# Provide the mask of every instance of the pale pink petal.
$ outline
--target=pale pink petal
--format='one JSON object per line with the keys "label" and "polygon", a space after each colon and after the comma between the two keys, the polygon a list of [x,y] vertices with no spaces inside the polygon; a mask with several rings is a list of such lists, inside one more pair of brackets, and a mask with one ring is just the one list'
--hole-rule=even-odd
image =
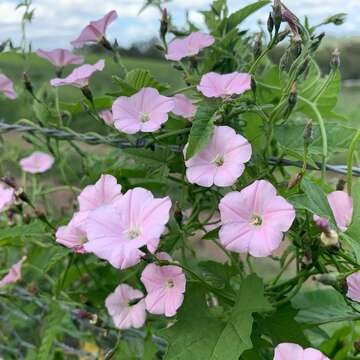
{"label": "pale pink petal", "polygon": [[329,358],[324,355],[318,350],[312,348],[308,348],[304,350],[304,360],[330,360]]}
{"label": "pale pink petal", "polygon": [[346,296],[355,301],[360,302],[360,271],[357,272],[350,275],[346,278],[347,286],[348,290]]}
{"label": "pale pink petal", "polygon": [[89,211],[94,210],[104,205],[112,204],[122,197],[121,189],[121,185],[117,183],[117,179],[111,175],[101,175],[100,179],[96,183],[95,185],[90,185],[84,188],[78,197],[79,206],[81,211]]}
{"label": "pale pink petal", "polygon": [[353,209],[353,205],[351,197],[344,191],[336,191],[329,194],[327,198],[330,206],[332,210],[338,227],[340,231],[346,231],[352,220]]}
{"label": "pale pink petal", "polygon": [[8,98],[12,100],[15,100],[17,97],[17,95],[15,91],[13,86],[13,82],[6,76],[4,74],[0,74],[0,92],[1,92]]}
{"label": "pale pink petal", "polygon": [[53,64],[55,66],[59,68],[62,68],[68,65],[73,64],[83,64],[84,60],[84,58],[80,56],[75,55],[68,50],[66,49],[55,49],[51,51],[41,50],[43,49],[38,49],[36,52],[37,55],[47,60]]}
{"label": "pale pink petal", "polygon": [[244,192],[243,191],[239,192],[231,192],[225,195],[221,200],[219,204],[219,208],[221,215],[221,220],[223,224],[234,222],[247,222],[251,219],[252,213],[252,209],[250,209],[250,206],[246,206],[249,202],[245,196]]}
{"label": "pale pink petal", "polygon": [[105,61],[101,58],[95,65],[86,64],[76,68],[72,71],[70,75],[63,79],[57,78],[50,80],[51,85],[55,87],[69,85],[74,86],[80,88],[87,86],[90,78],[95,72],[104,70],[105,65]]}
{"label": "pale pink petal", "polygon": [[29,156],[20,160],[20,165],[23,171],[28,172],[33,174],[38,173],[43,173],[50,169],[52,166],[54,162],[54,158],[50,155],[39,151],[36,151]]}
{"label": "pale pink petal", "polygon": [[214,43],[215,39],[210,35],[200,32],[193,32],[188,36],[184,38],[180,39],[176,39],[171,42],[168,46],[168,51],[165,57],[169,60],[178,61],[186,57],[197,55],[202,49],[210,46]]}
{"label": "pale pink petal", "polygon": [[26,260],[26,259],[25,255],[21,260],[13,265],[12,266],[10,269],[8,274],[0,280],[0,288],[1,288],[9,284],[14,283],[20,280],[21,278],[21,270],[23,262]]}
{"label": "pale pink petal", "polygon": [[175,105],[172,111],[175,115],[183,117],[189,120],[191,120],[196,113],[197,109],[197,108],[185,95],[181,94],[174,95],[174,99]]}
{"label": "pale pink petal", "polygon": [[274,359],[272,360],[308,360],[303,358],[303,348],[300,346],[296,344],[290,343],[280,343],[275,349]]}
{"label": "pale pink petal", "polygon": [[104,110],[100,112],[99,115],[104,121],[107,125],[112,125],[114,124],[114,120],[113,115],[111,110]]}
{"label": "pale pink petal", "polygon": [[251,75],[246,73],[240,73],[236,72],[228,74],[222,75],[214,72],[210,72],[202,76],[200,83],[197,88],[204,96],[209,97],[226,97],[234,95],[240,95],[246,91],[251,89]]}
{"label": "pale pink petal", "polygon": [[249,240],[249,254],[255,257],[266,257],[272,255],[273,251],[279,248],[284,236],[282,232],[273,228],[269,226],[263,225],[255,228],[252,234],[253,235]]}
{"label": "pale pink petal", "polygon": [[229,223],[222,226],[219,232],[219,239],[222,245],[228,250],[240,253],[249,253],[250,244],[252,240],[255,235],[255,230],[247,223],[242,223]]}
{"label": "pale pink petal", "polygon": [[85,43],[90,42],[98,42],[102,40],[102,38],[106,36],[106,31],[108,26],[114,21],[115,21],[118,16],[116,11],[112,10],[99,20],[95,21],[92,21],[83,29],[78,38],[71,42],[72,45],[77,48],[82,47]]}
{"label": "pale pink petal", "polygon": [[[112,316],[115,326],[120,329],[139,328],[143,326],[146,320],[145,303],[143,299],[143,293],[136,289],[131,288],[128,284],[120,284],[115,290],[115,291],[108,296],[105,301],[105,305],[110,315]],[[132,305],[128,303],[135,300],[139,300],[136,304]]]}
{"label": "pale pink petal", "polygon": [[8,209],[15,201],[15,193],[14,189],[5,187],[0,182],[0,213]]}
{"label": "pale pink petal", "polygon": [[[243,136],[239,135],[231,128],[227,126],[216,126],[213,135],[208,144],[201,152],[185,162],[187,168],[186,173],[187,178],[190,183],[194,183],[201,186],[208,187],[213,185],[222,186],[232,186],[242,174],[245,168],[244,163],[250,160],[252,151],[251,146]],[[186,154],[187,147],[183,150]]]}

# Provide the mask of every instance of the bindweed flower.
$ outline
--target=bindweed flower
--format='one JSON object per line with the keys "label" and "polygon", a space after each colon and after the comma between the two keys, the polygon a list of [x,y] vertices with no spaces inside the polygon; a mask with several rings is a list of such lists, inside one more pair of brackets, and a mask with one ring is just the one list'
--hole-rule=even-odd
{"label": "bindweed flower", "polygon": [[102,41],[106,41],[106,32],[107,28],[112,22],[116,20],[118,16],[116,11],[112,10],[99,20],[95,21],[92,21],[83,29],[78,38],[71,42],[71,45],[75,47],[75,48],[79,48],[83,46],[88,42],[97,43],[101,43]]}
{"label": "bindweed flower", "polygon": [[147,87],[142,89],[137,93],[129,97],[119,97],[114,103],[112,107],[115,128],[127,134],[133,134],[139,132],[153,132],[159,130],[162,124],[168,120],[168,113],[174,109],[175,104],[172,98],[160,95],[156,89]]}
{"label": "bindweed flower", "polygon": [[197,88],[203,95],[210,98],[213,97],[219,97],[223,98],[232,96],[233,95],[239,95],[251,89],[251,75],[247,73],[243,73],[235,72],[227,74],[219,74],[214,72],[210,72],[202,76],[200,83]]}
{"label": "bindweed flower", "polygon": [[51,85],[55,87],[69,85],[74,86],[80,88],[85,88],[88,86],[90,77],[96,72],[104,69],[105,64],[105,60],[99,60],[96,64],[92,65],[88,64],[83,65],[73,70],[70,75],[63,79],[59,78],[55,78],[50,81]]}
{"label": "bindweed flower", "polygon": [[0,182],[0,213],[8,209],[15,201],[15,190],[11,188],[8,188],[3,185]]}
{"label": "bindweed flower", "polygon": [[39,173],[43,173],[49,170],[52,166],[54,162],[54,157],[46,153],[38,151],[35,151],[29,156],[20,160],[20,165],[23,171],[26,172],[34,174]]}
{"label": "bindweed flower", "polygon": [[219,206],[222,224],[219,234],[220,240],[227,250],[243,253],[248,253],[253,256],[258,257],[263,257],[270,256],[280,245],[283,238],[283,233],[289,230],[295,218],[295,211],[292,205],[282,197],[277,195],[275,187],[266,180],[255,181],[255,182],[238,192],[232,192],[227,194],[220,202]]}
{"label": "bindweed flower", "polygon": [[168,51],[165,57],[168,60],[178,61],[186,57],[196,56],[201,50],[212,45],[216,40],[210,35],[205,33],[199,32],[194,32],[189,35],[181,39],[174,39],[168,46]]}
{"label": "bindweed flower", "polygon": [[117,183],[117,179],[111,175],[101,175],[100,179],[93,185],[89,185],[84,188],[78,197],[79,209],[81,213],[89,213],[102,207],[102,206],[114,204],[118,200],[123,196],[121,192],[122,186]]}
{"label": "bindweed flower", "polygon": [[13,265],[11,267],[8,274],[0,280],[0,288],[1,288],[9,284],[14,283],[20,280],[21,278],[21,271],[22,265],[26,259],[25,255],[20,261]]}
{"label": "bindweed flower", "polygon": [[115,326],[119,329],[123,330],[131,328],[140,328],[144,325],[146,317],[145,302],[143,298],[144,296],[142,292],[133,288],[126,284],[120,284],[115,290],[115,291],[108,296],[105,301],[105,305],[114,322]]}
{"label": "bindweed flower", "polygon": [[83,56],[79,56],[75,55],[68,50],[66,49],[56,49],[49,51],[38,49],[36,52],[37,55],[42,58],[47,60],[59,69],[61,69],[68,65],[76,65],[83,64],[84,60]]}
{"label": "bindweed flower", "polygon": [[173,98],[175,105],[172,111],[175,115],[183,117],[189,120],[191,120],[196,113],[197,109],[197,108],[185,95],[181,94],[176,94]]}
{"label": "bindweed flower", "polygon": [[[338,229],[342,232],[346,231],[352,220],[353,209],[353,205],[351,197],[344,191],[335,191],[327,195],[328,202],[333,213]],[[331,229],[327,220],[316,215],[315,214],[314,220],[317,225],[323,232],[325,228]]]}
{"label": "bindweed flower", "polygon": [[[216,126],[212,137],[208,145],[196,155],[185,162],[186,168],[186,176],[189,182],[197,184],[201,186],[208,187],[215,185],[224,187],[233,185],[242,174],[245,168],[244,164],[250,160],[252,152],[252,148],[246,138],[238,134],[231,128],[227,126]],[[184,152],[188,149],[185,147]]]}
{"label": "bindweed flower", "polygon": [[83,245],[87,240],[86,230],[86,226],[87,212],[78,212],[73,215],[73,217],[67,225],[59,227],[56,233],[56,242],[61,244],[73,250],[78,253],[85,253]]}
{"label": "bindweed flower", "polygon": [[300,345],[292,343],[281,343],[275,348],[275,352],[273,360],[331,360],[320,352],[320,351],[313,348],[309,348],[303,349]]}
{"label": "bindweed flower", "polygon": [[6,76],[4,74],[0,74],[0,92],[2,93],[8,98],[12,100],[14,100],[17,98],[17,94],[16,93],[13,86],[13,82]]}
{"label": "bindweed flower", "polygon": [[[183,301],[186,285],[186,278],[184,273],[180,267],[173,265],[168,265],[160,266],[153,263],[147,265],[143,271],[141,276],[141,280],[145,287],[148,295],[145,298],[146,309],[153,314],[163,314],[168,317],[171,317],[175,315],[177,310],[181,305]],[[172,259],[167,253],[160,253],[156,255],[159,260],[164,260],[171,261]]]}
{"label": "bindweed flower", "polygon": [[99,257],[108,261],[116,268],[125,269],[138,263],[144,254],[139,248],[146,246],[151,253],[156,251],[161,236],[165,229],[165,225],[169,219],[171,205],[171,201],[168,197],[162,198],[155,198],[150,191],[142,188],[135,188],[130,190],[113,205],[104,206],[99,209],[92,211],[87,220],[87,229],[88,241],[84,246],[85,250],[93,253]]}
{"label": "bindweed flower", "polygon": [[114,121],[113,115],[111,110],[104,110],[99,113],[100,118],[102,118],[106,124],[110,126],[113,125]]}
{"label": "bindweed flower", "polygon": [[360,302],[360,271],[359,271],[349,275],[346,279],[347,288],[347,292],[346,296],[354,301],[359,302]]}

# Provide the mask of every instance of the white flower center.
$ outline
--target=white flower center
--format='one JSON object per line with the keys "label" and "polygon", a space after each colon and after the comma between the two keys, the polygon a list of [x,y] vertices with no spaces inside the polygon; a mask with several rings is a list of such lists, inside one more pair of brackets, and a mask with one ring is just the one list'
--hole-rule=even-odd
{"label": "white flower center", "polygon": [[141,230],[138,226],[135,226],[131,228],[127,231],[127,238],[130,240],[132,240],[136,238],[141,235],[142,231]]}
{"label": "white flower center", "polygon": [[141,112],[140,115],[140,121],[144,123],[150,120],[150,114],[145,112]]}
{"label": "white flower center", "polygon": [[219,167],[223,165],[224,163],[224,156],[221,154],[217,154],[215,158],[211,161],[212,163]]}
{"label": "white flower center", "polygon": [[165,283],[165,288],[169,289],[174,287],[174,281],[172,279],[168,279]]}
{"label": "white flower center", "polygon": [[250,220],[250,224],[256,226],[260,226],[262,223],[262,218],[258,215],[253,215]]}

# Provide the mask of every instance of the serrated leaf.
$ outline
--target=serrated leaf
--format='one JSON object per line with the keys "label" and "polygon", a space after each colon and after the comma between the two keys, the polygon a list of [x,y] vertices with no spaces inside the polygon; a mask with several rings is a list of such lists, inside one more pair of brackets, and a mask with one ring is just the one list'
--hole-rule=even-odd
{"label": "serrated leaf", "polygon": [[186,150],[186,160],[187,160],[194,156],[204,148],[208,143],[213,133],[214,128],[215,116],[216,111],[218,107],[216,105],[207,103],[199,106],[195,116],[192,122],[192,126],[189,137],[188,144]]}
{"label": "serrated leaf", "polygon": [[237,299],[226,322],[211,316],[207,308],[204,289],[194,285],[190,285],[187,290],[184,303],[178,314],[178,321],[170,328],[161,331],[160,335],[166,338],[169,344],[168,350],[165,356],[165,360],[186,360],[190,359],[205,360],[238,360],[240,355],[246,350],[252,348],[251,336],[253,320],[253,313],[259,312],[270,311],[271,307],[264,295],[263,281],[254,274],[247,277],[241,284]]}
{"label": "serrated leaf", "polygon": [[4,229],[0,229],[0,240],[2,240],[12,238],[18,238],[35,237],[39,237],[43,236],[47,233],[44,226],[41,222],[37,221],[36,221],[26,225],[19,225],[12,227],[8,227]]}

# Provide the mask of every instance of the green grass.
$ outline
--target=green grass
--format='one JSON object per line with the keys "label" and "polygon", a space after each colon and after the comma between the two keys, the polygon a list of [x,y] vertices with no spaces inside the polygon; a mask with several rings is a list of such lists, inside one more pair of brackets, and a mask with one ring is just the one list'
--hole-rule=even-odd
{"label": "green grass", "polygon": [[[14,81],[16,90],[20,95],[18,99],[13,101],[0,97],[0,118],[4,118],[7,122],[13,122],[23,118],[33,118],[31,107],[32,100],[29,94],[23,94],[22,73],[26,71],[34,86],[35,90],[39,89],[44,84],[48,84],[51,79],[55,77],[54,68],[51,64],[35,55],[31,55],[29,58],[25,59],[19,54],[11,53],[0,54],[0,73],[3,73]],[[182,87],[183,85],[179,71],[172,68],[169,62],[146,59],[126,58],[122,61],[128,70],[139,68],[149,70],[154,77],[160,82],[167,83],[173,88]],[[112,76],[122,74],[120,65],[116,64],[111,57],[101,57],[97,55],[90,55],[86,57],[86,63],[93,64],[101,58],[105,58],[106,64],[104,71],[96,73],[92,78],[90,84],[94,97],[102,96],[109,92],[116,90],[116,86],[112,82]],[[75,103],[84,98],[78,89],[67,86],[59,88],[60,101],[65,102],[71,102]],[[83,114],[74,118],[74,121],[82,123],[87,116]],[[67,76],[71,72],[73,67],[67,67],[63,76]],[[46,86],[52,91],[50,85]]]}

